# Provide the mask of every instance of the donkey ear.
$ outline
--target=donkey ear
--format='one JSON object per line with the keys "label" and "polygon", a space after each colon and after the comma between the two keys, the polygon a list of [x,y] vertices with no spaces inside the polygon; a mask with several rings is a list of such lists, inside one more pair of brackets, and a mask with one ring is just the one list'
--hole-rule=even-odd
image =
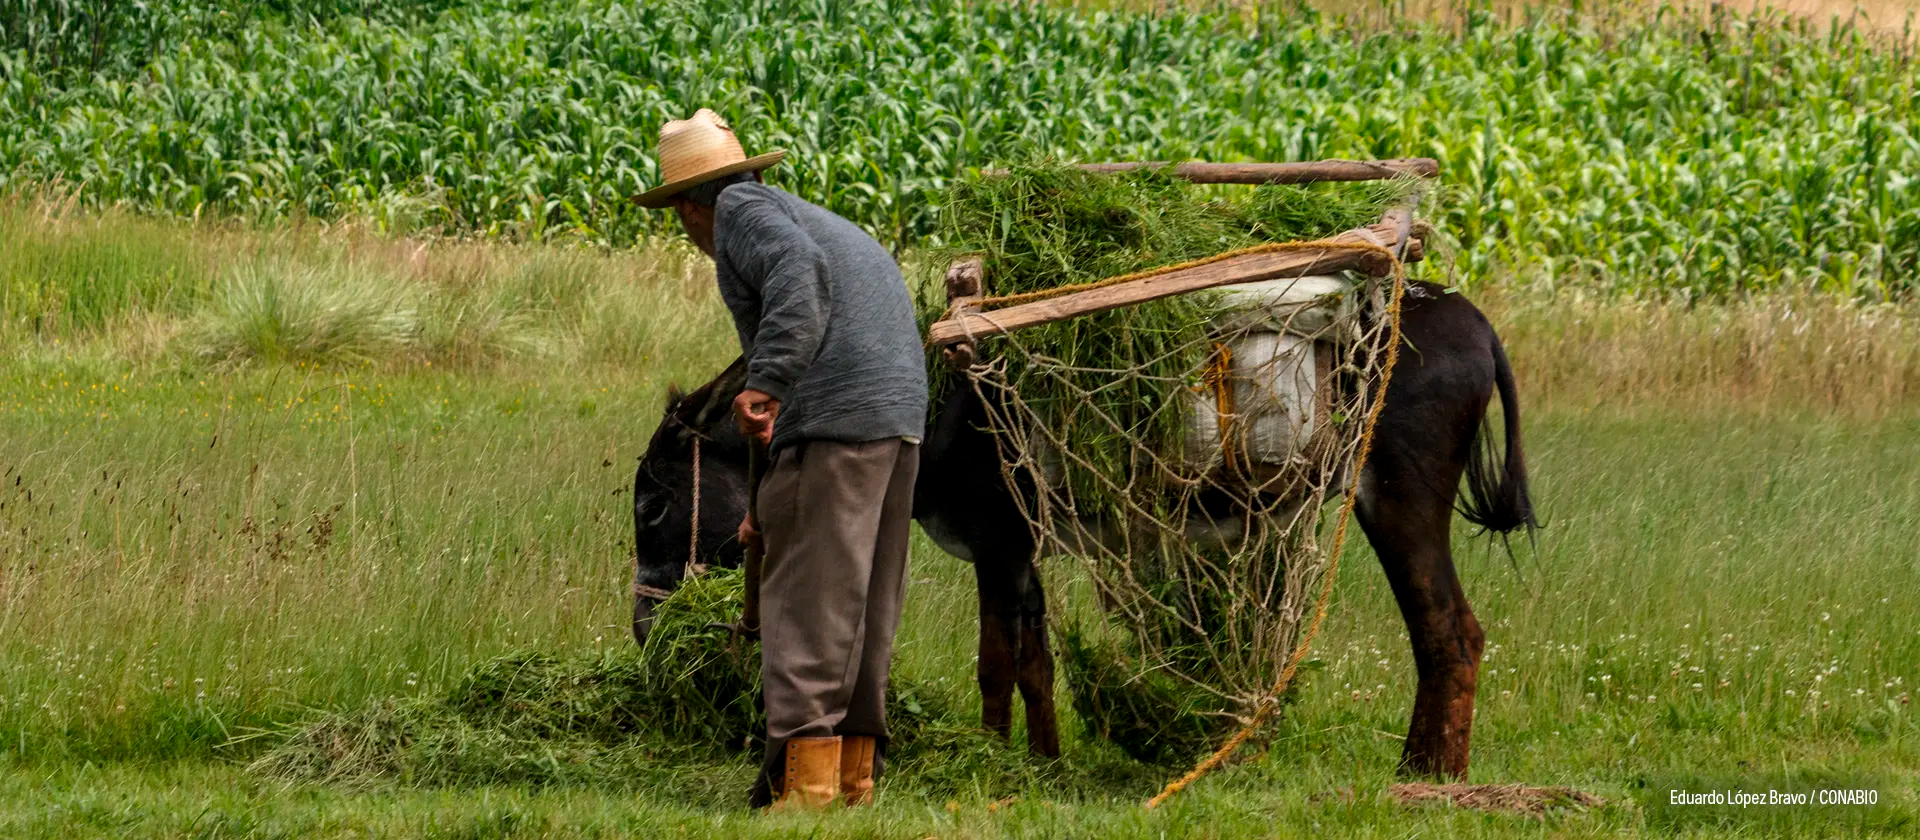
{"label": "donkey ear", "polygon": [[668,388],[665,400],[665,410],[667,414],[672,414],[686,395],[677,383],[671,383]]}
{"label": "donkey ear", "polygon": [[707,398],[690,424],[697,428],[705,429],[725,416],[730,410],[734,399],[745,386],[747,375],[744,358],[738,358],[707,387]]}

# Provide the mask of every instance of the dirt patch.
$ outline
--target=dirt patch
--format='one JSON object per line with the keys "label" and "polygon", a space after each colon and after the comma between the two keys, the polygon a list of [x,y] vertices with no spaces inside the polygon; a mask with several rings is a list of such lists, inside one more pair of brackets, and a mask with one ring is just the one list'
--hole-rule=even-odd
{"label": "dirt patch", "polygon": [[1521,814],[1542,819],[1548,810],[1558,808],[1596,808],[1606,804],[1599,797],[1562,786],[1539,787],[1520,784],[1463,784],[1400,783],[1389,786],[1389,794],[1401,805],[1422,805],[1439,802],[1465,808]]}

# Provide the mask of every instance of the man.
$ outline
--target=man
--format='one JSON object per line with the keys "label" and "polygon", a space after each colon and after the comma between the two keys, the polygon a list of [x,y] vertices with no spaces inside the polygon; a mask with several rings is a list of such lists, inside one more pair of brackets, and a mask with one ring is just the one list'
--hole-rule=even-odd
{"label": "man", "polygon": [[905,283],[889,252],[849,221],[760,181],[758,172],[783,158],[781,150],[748,159],[725,122],[704,108],[692,118],[662,127],[658,157],[664,184],[633,199],[647,208],[673,207],[691,240],[715,261],[717,284],[734,321],[748,369],[746,387],[733,406],[742,431],[768,446],[769,464],[760,486],[757,517],[740,523],[742,542],[763,541],[766,562],[760,592],[764,689],[768,724],[767,755],[750,799],[755,807],[812,808],[869,802],[886,743],[885,697],[893,642],[903,602],[912,494],[928,398],[923,352]]}

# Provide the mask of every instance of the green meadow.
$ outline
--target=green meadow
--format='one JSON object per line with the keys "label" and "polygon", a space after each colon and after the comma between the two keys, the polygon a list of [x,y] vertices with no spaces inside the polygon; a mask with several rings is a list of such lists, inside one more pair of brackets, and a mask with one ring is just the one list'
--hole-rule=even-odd
{"label": "green meadow", "polygon": [[[1530,468],[1547,529],[1507,551],[1460,533],[1455,554],[1488,638],[1470,780],[1573,786],[1610,804],[1547,815],[1546,821],[1386,802],[1414,674],[1395,607],[1369,551],[1357,545],[1344,560],[1332,618],[1298,702],[1260,746],[1153,814],[1139,807],[1176,768],[1143,767],[1084,734],[1065,707],[1066,755],[1055,765],[978,737],[964,753],[902,762],[874,810],[827,819],[750,817],[739,804],[752,764],[742,753],[642,748],[617,776],[413,783],[398,778],[337,785],[289,782],[246,769],[302,722],[396,698],[439,696],[474,667],[509,653],[627,656],[631,471],[672,383],[702,382],[730,358],[732,340],[700,260],[674,248],[605,253],[557,246],[397,241],[350,231],[261,233],[94,215],[55,218],[17,203],[14,260],[37,242],[39,266],[87,265],[58,281],[78,291],[124,264],[178,276],[181,286],[310,285],[264,310],[237,292],[121,306],[94,327],[15,328],[0,379],[0,802],[0,836],[787,836],[1261,835],[1328,831],[1359,836],[1664,833],[1683,837],[1913,830],[1920,737],[1910,703],[1920,659],[1913,592],[1920,591],[1920,424],[1913,420],[1911,319],[1902,310],[1779,299],[1636,317],[1633,304],[1487,295],[1520,372]],[[897,669],[960,721],[975,721],[971,569],[919,541]],[[1666,807],[1667,789],[1812,783],[1877,788],[1877,808],[1745,811]],[[346,319],[338,302],[373,281],[398,301],[399,321]],[[232,356],[248,334],[272,335],[274,351]],[[1074,592],[1067,564],[1051,567],[1056,593]],[[488,300],[497,321],[454,317]],[[632,329],[605,329],[606,312],[631,313]],[[1795,317],[1826,338],[1810,350]]]}
{"label": "green meadow", "polygon": [[[1039,3],[522,0],[297,0],[114,4],[0,0],[0,838],[1411,836],[1899,837],[1920,834],[1920,729],[1911,702],[1920,674],[1920,195],[1913,40],[1883,3],[1868,17],[1610,3],[1551,10],[1512,4]],[[749,753],[642,731],[601,755],[558,740],[507,757],[483,727],[454,733],[437,776],[380,771],[328,782],[291,777],[264,762],[316,720],[354,720],[453,699],[503,662],[630,663],[631,475],[672,384],[699,385],[737,352],[705,259],[622,199],[653,182],[652,131],[699,104],[723,109],[752,144],[793,151],[768,179],[848,215],[898,251],[913,278],[936,276],[941,190],[966,169],[1031,158],[1294,160],[1432,155],[1443,164],[1421,276],[1464,289],[1503,335],[1519,381],[1529,466],[1544,531],[1506,546],[1457,532],[1454,555],[1487,638],[1469,782],[1569,786],[1606,802],[1530,815],[1399,804],[1388,795],[1416,680],[1396,606],[1363,541],[1343,557],[1330,616],[1292,706],[1234,761],[1152,813],[1140,805],[1183,768],[1140,765],[1087,733],[1063,701],[1064,757],[1049,763],[976,731],[972,570],[918,537],[896,668],[941,739],[901,756],[871,809],[822,817],[748,814]],[[1669,791],[1873,789],[1874,806],[1680,807]],[[1093,609],[1070,562],[1046,568],[1059,610]]]}

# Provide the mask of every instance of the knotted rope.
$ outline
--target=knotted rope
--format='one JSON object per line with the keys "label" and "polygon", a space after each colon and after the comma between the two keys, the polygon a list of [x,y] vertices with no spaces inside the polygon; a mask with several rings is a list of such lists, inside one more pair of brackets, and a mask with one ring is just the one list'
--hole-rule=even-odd
{"label": "knotted rope", "polygon": [[[693,493],[690,520],[689,553],[683,577],[694,577],[704,573],[707,569],[706,565],[699,562],[698,554],[700,530],[701,476],[701,436],[697,434],[692,437],[692,461]],[[643,597],[657,601],[665,601],[673,593],[667,589],[640,584],[636,580],[630,588],[634,597]]]}

